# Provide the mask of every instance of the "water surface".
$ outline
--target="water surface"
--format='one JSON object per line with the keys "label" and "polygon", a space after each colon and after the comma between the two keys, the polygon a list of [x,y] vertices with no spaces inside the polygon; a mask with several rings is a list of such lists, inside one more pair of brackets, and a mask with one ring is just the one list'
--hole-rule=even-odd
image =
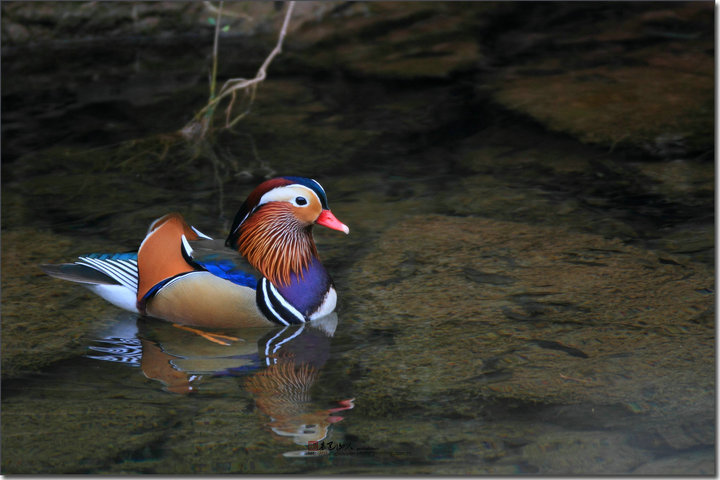
{"label": "water surface", "polygon": [[[31,100],[20,94],[24,72],[33,70],[11,54],[3,57],[3,109],[2,282],[3,324],[2,451],[4,473],[96,473],[619,474],[714,473],[715,456],[713,164],[694,158],[663,160],[587,146],[499,107],[477,88],[472,72],[443,81],[401,82],[336,75],[321,79],[294,73],[273,75],[258,92],[252,115],[233,133],[222,133],[213,144],[189,145],[173,134],[202,102],[208,88],[194,49],[169,61],[162,48],[99,45],[92,50],[94,78],[76,72],[74,82],[48,82],[45,70],[30,77],[39,94]],[[45,277],[36,264],[71,260],[81,253],[135,250],[153,218],[178,210],[203,232],[222,239],[237,208],[258,181],[274,173],[311,176],[325,186],[334,214],[352,229],[348,237],[318,227],[315,234],[320,254],[339,287],[339,306],[331,324],[301,328],[214,332],[225,346],[162,322],[121,312],[77,286]],[[130,84],[103,76],[129,68],[137,73]],[[62,58],[88,58],[70,47]]]}

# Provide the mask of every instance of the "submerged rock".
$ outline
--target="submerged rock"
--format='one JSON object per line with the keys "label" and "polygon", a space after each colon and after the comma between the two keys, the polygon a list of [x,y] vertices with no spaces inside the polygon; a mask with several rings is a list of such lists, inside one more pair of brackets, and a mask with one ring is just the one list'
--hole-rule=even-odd
{"label": "submerged rock", "polygon": [[[44,263],[70,261],[74,244],[70,239],[46,232],[27,228],[2,231],[2,334],[2,378],[10,378],[36,372],[46,366],[63,359],[76,357],[85,351],[84,336],[97,327],[108,305],[83,288],[68,284],[64,288],[42,272],[38,265]],[[52,234],[52,241],[47,240]]]}
{"label": "submerged rock", "polygon": [[[551,130],[570,134],[584,142],[612,148],[621,146],[643,151],[648,155],[670,159],[703,156],[709,159],[713,150],[714,94],[714,66],[713,5],[700,2],[688,2],[682,4],[588,5],[535,5],[526,13],[511,12],[507,14],[518,23],[496,39],[495,48],[502,65],[491,84],[491,96],[502,105],[530,116]],[[532,16],[543,20],[519,22]]]}
{"label": "submerged rock", "polygon": [[[369,254],[355,265],[351,284],[347,288],[343,329],[357,347],[341,356],[349,371],[357,372],[353,385],[364,414],[377,421],[353,425],[346,433],[369,440],[386,452],[414,452],[420,458],[432,457],[434,443],[452,444],[454,459],[475,466],[469,472],[571,474],[661,470],[651,463],[656,449],[701,449],[713,446],[714,376],[714,274],[706,265],[625,245],[620,240],[569,231],[563,226],[531,225],[474,217],[427,215],[407,217],[385,231]],[[437,423],[428,432],[414,427],[405,434],[398,427],[417,413],[448,423],[446,430]],[[453,464],[429,466],[427,473],[455,472]],[[706,460],[690,464],[705,472]]]}
{"label": "submerged rock", "polygon": [[[391,333],[392,344],[373,345],[347,359],[368,373],[357,380],[359,391],[369,391],[370,413],[381,416],[396,408],[406,408],[417,403],[470,416],[481,414],[483,403],[512,398],[523,402],[621,404],[640,402],[643,413],[652,414],[656,405],[701,412],[712,403],[713,311],[713,273],[703,265],[631,247],[594,235],[573,233],[562,227],[533,226],[478,218],[458,218],[430,215],[409,219],[386,231],[375,250],[359,263],[351,291],[364,293],[348,300],[363,329]],[[503,281],[476,281],[478,276],[467,273],[481,271],[485,278],[499,278]],[[447,404],[448,392],[456,392],[455,402]]]}

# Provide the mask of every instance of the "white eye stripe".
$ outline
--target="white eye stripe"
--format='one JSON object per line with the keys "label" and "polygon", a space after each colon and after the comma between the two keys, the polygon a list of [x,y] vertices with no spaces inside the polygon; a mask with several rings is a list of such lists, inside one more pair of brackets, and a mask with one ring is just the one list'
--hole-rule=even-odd
{"label": "white eye stripe", "polygon": [[[276,188],[264,194],[259,201],[258,206],[271,202],[279,201],[282,202],[287,202],[299,207],[307,206],[311,204],[314,198],[317,203],[321,204],[320,200],[314,191],[302,185],[295,184],[285,186]],[[298,204],[296,199],[300,197],[304,198],[308,202],[304,205]]]}

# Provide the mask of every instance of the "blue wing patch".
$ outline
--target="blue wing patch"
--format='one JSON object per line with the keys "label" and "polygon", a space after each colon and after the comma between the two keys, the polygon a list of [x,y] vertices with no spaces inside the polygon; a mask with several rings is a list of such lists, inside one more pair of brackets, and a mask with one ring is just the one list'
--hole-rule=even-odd
{"label": "blue wing patch", "polygon": [[123,253],[94,253],[83,255],[81,257],[91,258],[99,260],[137,260],[137,252],[127,252]]}
{"label": "blue wing patch", "polygon": [[206,255],[201,260],[193,259],[193,261],[214,275],[230,281],[238,285],[256,289],[257,282],[257,278],[253,275],[237,268],[237,265],[230,260],[221,258],[220,255]]}

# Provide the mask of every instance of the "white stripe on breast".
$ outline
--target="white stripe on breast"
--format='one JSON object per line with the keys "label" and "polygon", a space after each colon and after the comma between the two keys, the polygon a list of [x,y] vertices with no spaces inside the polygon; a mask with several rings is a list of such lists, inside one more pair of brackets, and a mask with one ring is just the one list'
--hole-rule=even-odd
{"label": "white stripe on breast", "polygon": [[283,296],[277,291],[273,284],[267,281],[267,285],[269,285],[270,290],[274,297],[296,318],[302,323],[306,322],[305,321],[305,317],[298,310],[285,300]]}
{"label": "white stripe on breast", "polygon": [[285,325],[289,325],[289,323],[273,308],[272,304],[268,295],[267,286],[269,282],[264,278],[263,278],[261,282],[261,290],[263,294],[263,298],[265,305],[275,317],[278,320]]}

